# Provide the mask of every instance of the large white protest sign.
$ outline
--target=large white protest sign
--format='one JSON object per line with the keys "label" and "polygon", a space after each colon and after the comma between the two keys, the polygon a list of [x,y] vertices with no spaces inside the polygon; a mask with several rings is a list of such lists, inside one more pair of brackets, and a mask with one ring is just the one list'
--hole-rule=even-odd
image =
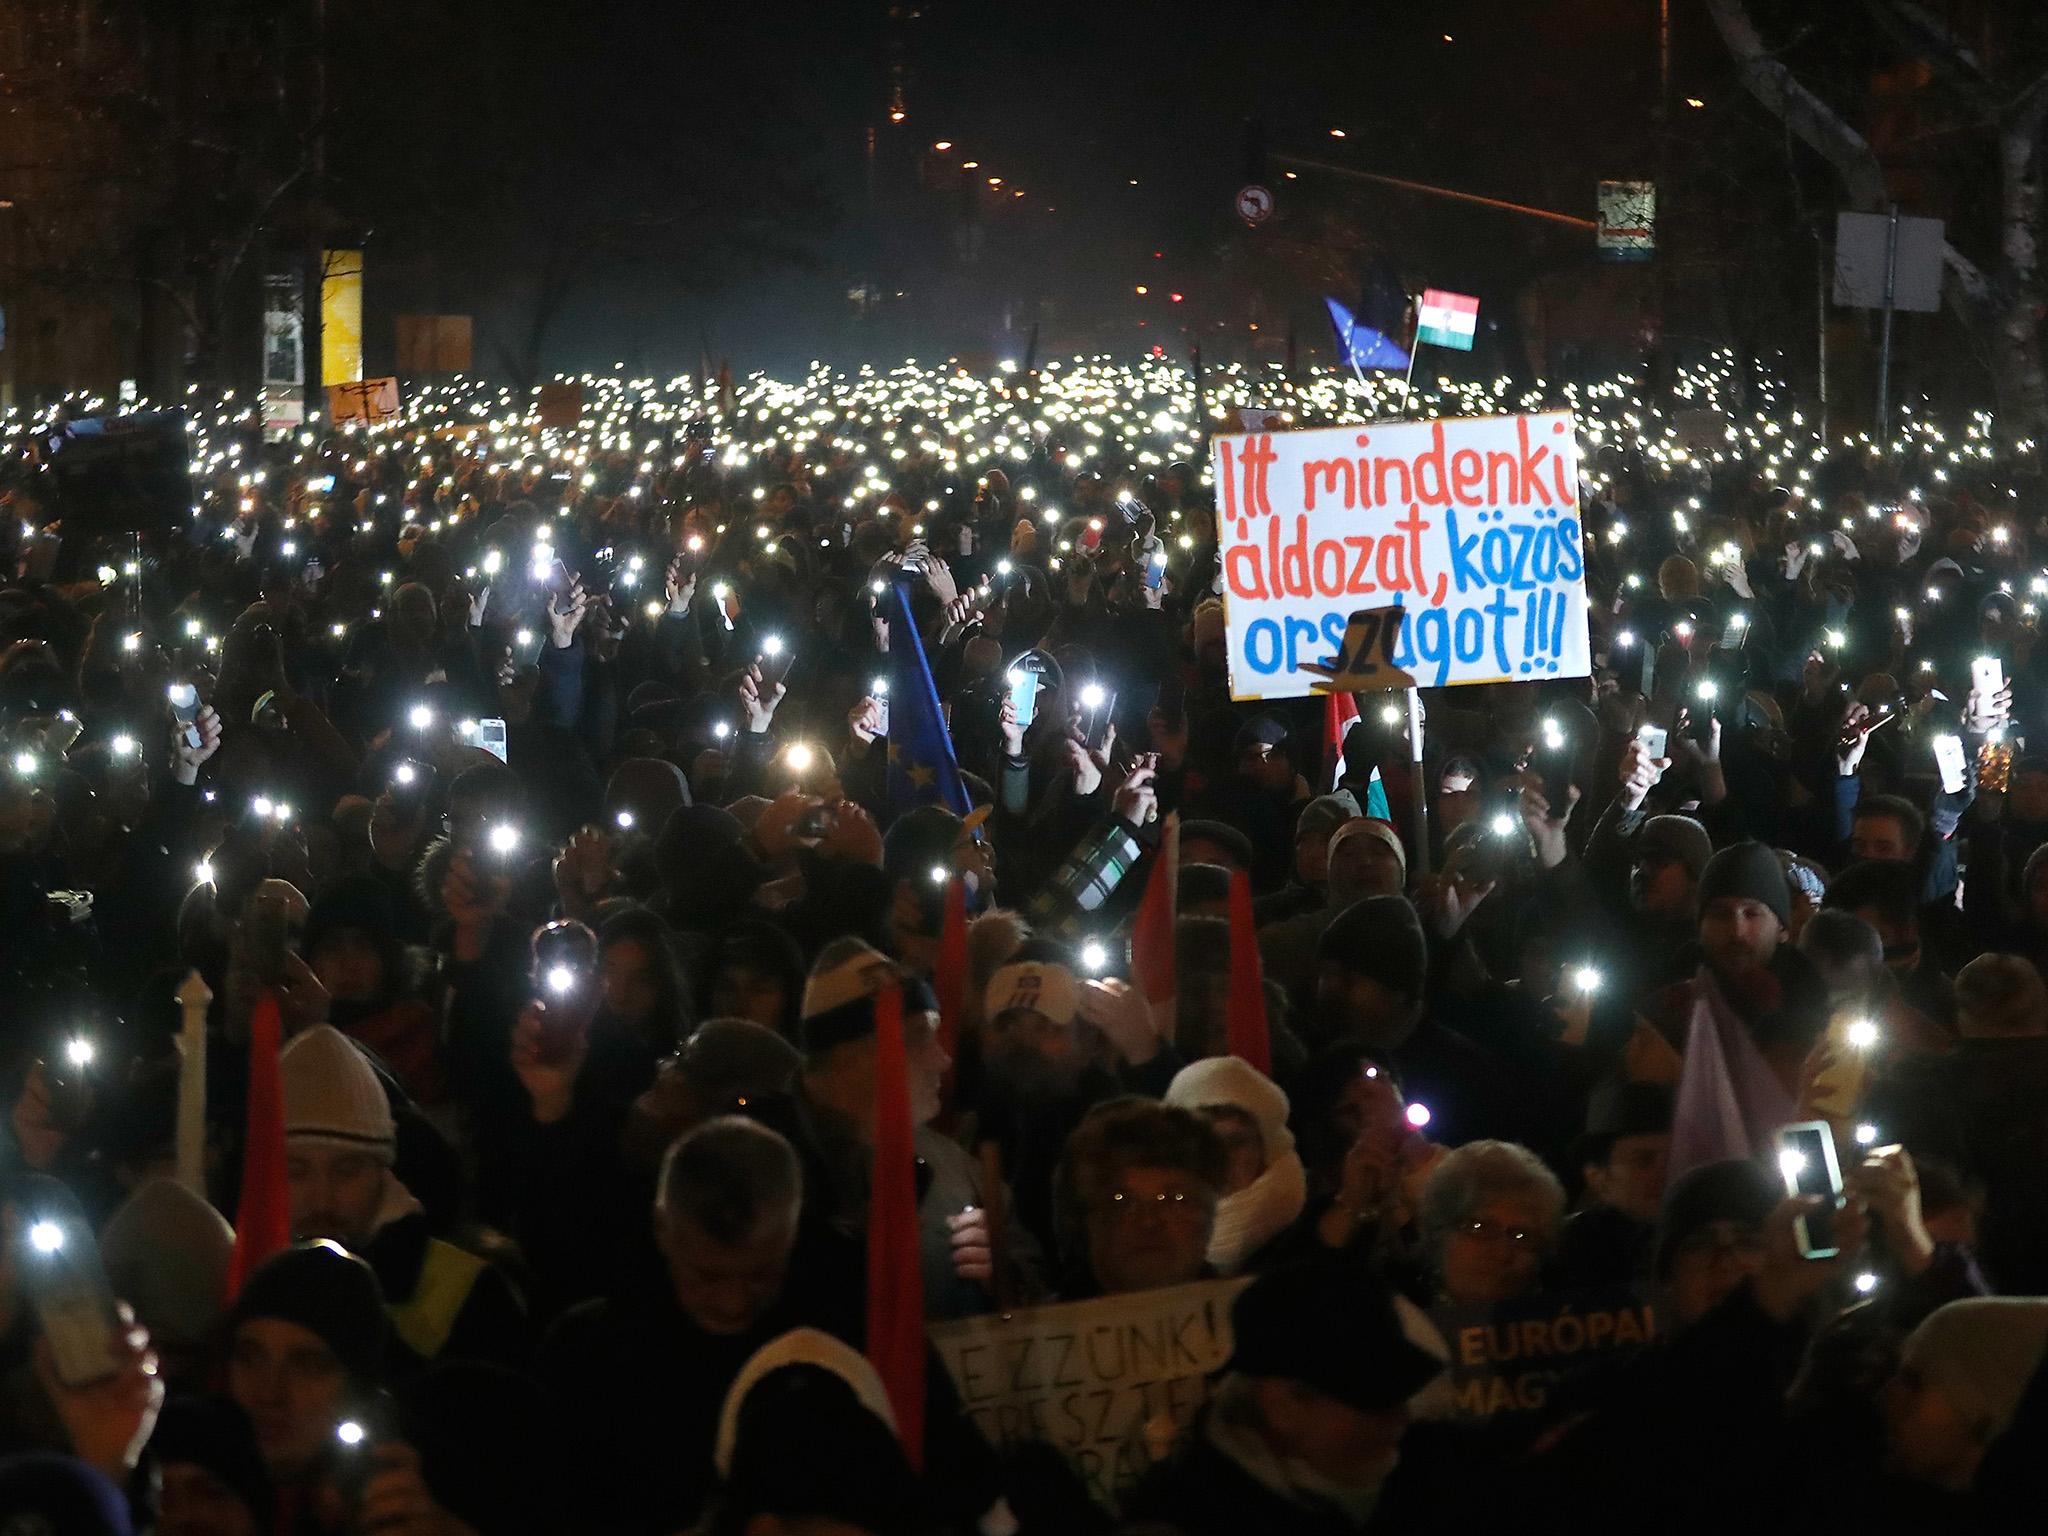
{"label": "large white protest sign", "polygon": [[1066,1458],[1096,1501],[1111,1508],[1190,1422],[1207,1397],[1208,1377],[1223,1366],[1231,1351],[1230,1304],[1248,1281],[1240,1277],[1055,1305],[932,1325],[929,1336],[956,1384],[964,1410],[998,1450],[1024,1440],[1048,1444]]}
{"label": "large white protest sign", "polygon": [[[1254,432],[1215,439],[1215,471],[1232,693],[1239,700],[1303,696],[1330,688],[1332,672],[1346,690],[1587,676],[1590,666],[1575,436],[1569,412],[1538,415],[1361,425],[1289,433]],[[1383,611],[1385,626],[1350,623],[1354,614]]]}

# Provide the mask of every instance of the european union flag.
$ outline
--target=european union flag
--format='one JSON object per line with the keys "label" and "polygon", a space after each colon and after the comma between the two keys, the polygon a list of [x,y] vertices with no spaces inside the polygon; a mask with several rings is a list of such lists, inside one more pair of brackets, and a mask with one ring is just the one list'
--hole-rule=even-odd
{"label": "european union flag", "polygon": [[892,817],[921,805],[940,804],[965,817],[972,803],[962,782],[945,721],[911,609],[907,584],[899,580],[891,586],[886,613],[890,621],[889,677],[890,683],[886,786],[888,809]]}
{"label": "european union flag", "polygon": [[1360,369],[1405,370],[1409,365],[1409,356],[1385,335],[1357,321],[1349,309],[1332,296],[1325,300],[1336,332],[1340,353],[1351,366]]}

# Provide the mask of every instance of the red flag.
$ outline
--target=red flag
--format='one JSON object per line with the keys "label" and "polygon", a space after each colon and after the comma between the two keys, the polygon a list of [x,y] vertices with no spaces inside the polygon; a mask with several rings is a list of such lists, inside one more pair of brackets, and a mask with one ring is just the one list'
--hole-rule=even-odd
{"label": "red flag", "polygon": [[1230,965],[1227,1038],[1229,1052],[1270,1077],[1272,1073],[1269,1030],[1248,873],[1240,869],[1232,872],[1229,897]]}
{"label": "red flag", "polygon": [[1132,960],[1134,974],[1153,1012],[1155,1024],[1168,1037],[1173,1033],[1173,1011],[1177,990],[1176,967],[1177,886],[1179,865],[1179,822],[1177,813],[1169,813],[1132,930]]}
{"label": "red flag", "polygon": [[956,873],[949,879],[946,890],[943,923],[933,980],[940,1016],[938,1041],[949,1057],[954,1054],[960,1034],[967,999],[968,973],[966,894],[963,876]]}
{"label": "red flag", "polygon": [[876,1118],[874,1164],[867,1228],[867,1286],[866,1353],[889,1394],[903,1448],[913,1467],[921,1467],[925,1394],[925,1349],[923,1284],[901,989],[892,985],[876,996]]}
{"label": "red flag", "polygon": [[1351,693],[1330,692],[1326,696],[1324,737],[1323,782],[1318,794],[1334,793],[1340,783],[1344,769],[1343,750],[1348,732],[1360,719],[1355,699]]}
{"label": "red flag", "polygon": [[235,1224],[235,1239],[227,1281],[227,1297],[232,1300],[249,1274],[266,1258],[290,1245],[290,1212],[280,1066],[281,1022],[275,994],[265,991],[251,1014],[245,1139],[239,1201]]}

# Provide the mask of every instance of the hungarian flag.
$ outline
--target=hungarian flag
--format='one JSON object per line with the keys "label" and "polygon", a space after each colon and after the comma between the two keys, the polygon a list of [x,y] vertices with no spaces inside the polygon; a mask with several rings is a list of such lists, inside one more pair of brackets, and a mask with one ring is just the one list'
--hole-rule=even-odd
{"label": "hungarian flag", "polygon": [[902,990],[893,984],[877,995],[875,1051],[876,1111],[874,1162],[866,1236],[866,1355],[887,1391],[905,1454],[914,1468],[921,1467],[924,1433],[926,1340],[912,1122],[908,1090]]}
{"label": "hungarian flag", "polygon": [[[956,1055],[966,1007],[969,978],[965,882],[963,876],[956,873],[948,880],[939,950],[932,981],[939,1008],[938,1042],[949,1060]],[[942,1102],[951,1113],[953,1074],[949,1066],[943,1083]]]}
{"label": "hungarian flag", "polygon": [[1360,719],[1354,695],[1347,693],[1331,692],[1325,695],[1324,750],[1324,771],[1325,783],[1322,793],[1332,793],[1338,788],[1344,772],[1344,745],[1350,731]]}
{"label": "hungarian flag", "polygon": [[1474,346],[1478,298],[1432,289],[1424,291],[1419,304],[1416,341],[1457,350],[1471,350]]}
{"label": "hungarian flag", "polygon": [[1227,1037],[1227,1051],[1270,1077],[1272,1073],[1270,1037],[1263,986],[1262,966],[1256,940],[1256,928],[1248,872],[1236,869],[1232,872],[1229,894],[1229,971]]}
{"label": "hungarian flag", "polygon": [[251,1014],[245,1137],[239,1200],[235,1222],[235,1238],[227,1279],[227,1298],[231,1302],[250,1273],[268,1257],[290,1245],[289,1192],[280,1064],[281,1020],[275,994],[265,990]]}

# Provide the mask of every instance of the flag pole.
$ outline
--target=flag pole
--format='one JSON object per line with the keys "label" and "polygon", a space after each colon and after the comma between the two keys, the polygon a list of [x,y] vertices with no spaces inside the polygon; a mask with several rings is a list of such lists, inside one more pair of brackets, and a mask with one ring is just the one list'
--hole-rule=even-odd
{"label": "flag pole", "polygon": [[1408,295],[1411,305],[1415,307],[1415,324],[1411,333],[1411,345],[1409,351],[1408,365],[1404,377],[1401,419],[1406,419],[1411,415],[1412,397],[1412,380],[1416,361],[1423,341],[1420,336],[1419,296]]}
{"label": "flag pole", "polygon": [[1431,860],[1424,764],[1424,709],[1418,689],[1412,687],[1407,690],[1408,728],[1411,766],[1410,793],[1414,846],[1410,862],[1411,873],[1418,879],[1427,877],[1431,871]]}

